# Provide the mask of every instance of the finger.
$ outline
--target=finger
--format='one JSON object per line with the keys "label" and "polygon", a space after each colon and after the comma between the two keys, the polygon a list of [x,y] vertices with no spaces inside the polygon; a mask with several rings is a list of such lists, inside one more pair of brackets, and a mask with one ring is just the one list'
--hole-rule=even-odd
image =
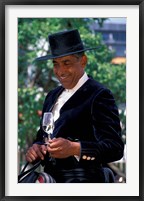
{"label": "finger", "polygon": [[26,161],[31,162],[29,163],[33,162],[31,158],[27,156],[26,157]]}
{"label": "finger", "polygon": [[42,152],[39,150],[37,152],[38,157],[42,160],[44,160],[44,156]]}
{"label": "finger", "polygon": [[55,140],[51,142],[50,141],[49,147],[52,148],[57,148],[61,146],[62,144],[63,143],[59,140],[57,139]]}
{"label": "finger", "polygon": [[27,152],[26,155],[26,161],[27,159],[30,163],[31,162],[35,160],[36,160],[37,156],[37,155],[35,151],[32,147],[30,147]]}
{"label": "finger", "polygon": [[60,138],[53,138],[49,140],[49,142],[53,142],[58,140]]}
{"label": "finger", "polygon": [[37,158],[37,154],[35,150],[34,151],[33,147],[30,147],[30,148],[27,153],[29,155],[33,155],[31,156]]}
{"label": "finger", "polygon": [[62,149],[62,147],[58,147],[54,148],[48,147],[48,152],[52,154],[55,153],[59,153]]}
{"label": "finger", "polygon": [[45,155],[47,151],[47,145],[42,145],[41,148],[42,153]]}
{"label": "finger", "polygon": [[32,162],[37,159],[31,154],[26,154],[26,159],[28,162]]}
{"label": "finger", "polygon": [[34,145],[32,145],[34,146],[30,149],[31,153],[33,156],[31,156],[29,156],[33,158],[32,159],[34,158],[32,157],[35,156],[35,159],[40,158],[42,160],[44,160],[44,158],[43,154],[41,150],[41,146],[36,144]]}
{"label": "finger", "polygon": [[57,139],[55,138],[48,140],[49,146],[55,146],[55,143],[57,143]]}

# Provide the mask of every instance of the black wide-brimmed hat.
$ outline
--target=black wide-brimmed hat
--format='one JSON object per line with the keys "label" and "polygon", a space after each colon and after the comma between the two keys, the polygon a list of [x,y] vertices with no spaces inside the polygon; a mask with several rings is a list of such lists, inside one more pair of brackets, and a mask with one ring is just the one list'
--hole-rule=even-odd
{"label": "black wide-brimmed hat", "polygon": [[75,30],[71,30],[60,32],[53,34],[49,35],[48,37],[51,51],[51,55],[48,55],[36,58],[36,61],[43,61],[45,60],[57,58],[73,54],[83,52],[85,51],[99,48],[100,47],[86,48],[85,48],[80,37],[80,35],[77,29],[73,29]]}

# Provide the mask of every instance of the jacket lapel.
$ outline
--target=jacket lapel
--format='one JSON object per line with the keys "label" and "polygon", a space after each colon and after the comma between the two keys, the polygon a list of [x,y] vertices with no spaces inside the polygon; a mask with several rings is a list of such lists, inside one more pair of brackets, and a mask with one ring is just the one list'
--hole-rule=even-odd
{"label": "jacket lapel", "polygon": [[93,90],[93,87],[92,89],[90,82],[91,84],[91,80],[90,79],[84,83],[85,84],[81,86],[83,87],[81,87],[74,93],[75,94],[71,96],[69,100],[68,98],[68,100],[62,107],[60,111],[61,112],[68,109],[76,107],[77,105],[81,105],[87,97],[91,96],[91,94]]}

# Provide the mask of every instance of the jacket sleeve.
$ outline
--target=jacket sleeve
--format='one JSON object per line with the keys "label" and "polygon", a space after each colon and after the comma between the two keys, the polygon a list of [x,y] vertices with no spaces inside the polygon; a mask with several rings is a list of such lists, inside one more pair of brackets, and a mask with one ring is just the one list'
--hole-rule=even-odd
{"label": "jacket sleeve", "polygon": [[124,146],[123,142],[121,138],[121,130],[119,116],[117,107],[114,100],[113,96],[109,90],[105,89],[100,93],[100,94],[93,99],[93,102],[91,107],[91,111],[93,128],[93,132],[95,139],[95,141],[91,142],[82,141],[81,144],[81,160],[86,159],[86,157],[92,158],[98,163],[107,163],[115,161],[121,159],[123,156]]}

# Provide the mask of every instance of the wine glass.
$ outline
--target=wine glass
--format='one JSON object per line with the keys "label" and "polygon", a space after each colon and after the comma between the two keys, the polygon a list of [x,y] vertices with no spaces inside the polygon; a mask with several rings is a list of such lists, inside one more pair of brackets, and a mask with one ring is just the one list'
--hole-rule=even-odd
{"label": "wine glass", "polygon": [[53,138],[54,123],[54,119],[53,114],[52,112],[45,112],[43,116],[42,122],[42,126],[43,130],[47,133],[47,136],[44,136],[44,139],[45,145],[49,144],[48,141],[49,140]]}

